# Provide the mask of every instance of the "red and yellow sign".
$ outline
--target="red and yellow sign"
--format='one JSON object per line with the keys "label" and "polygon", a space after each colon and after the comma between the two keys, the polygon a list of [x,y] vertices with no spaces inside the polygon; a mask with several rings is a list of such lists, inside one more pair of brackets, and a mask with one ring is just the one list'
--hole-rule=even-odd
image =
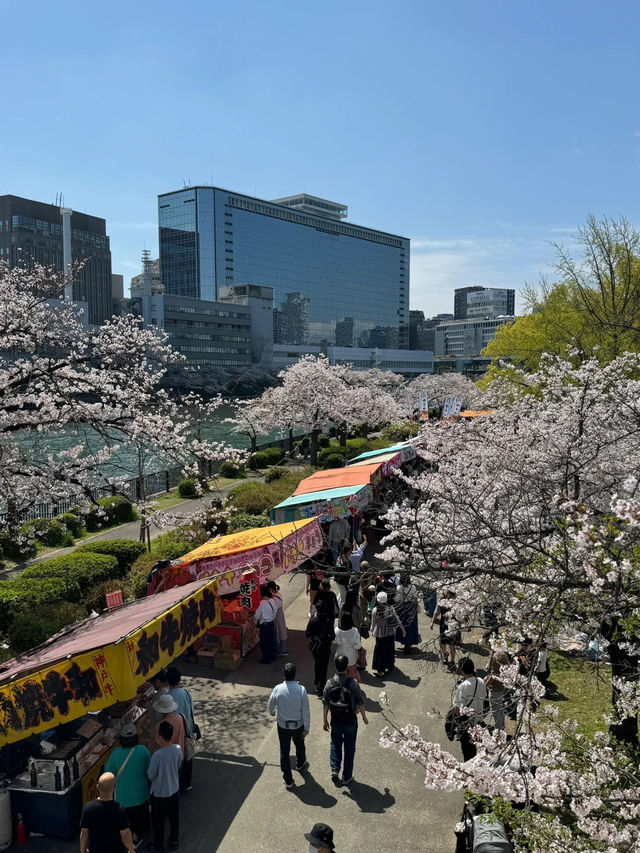
{"label": "red and yellow sign", "polygon": [[[52,642],[47,651],[49,658],[59,643],[61,659],[39,670],[0,687],[0,745],[13,742],[77,718],[90,711],[97,711],[114,703],[131,699],[149,676],[175,659],[192,643],[220,621],[220,602],[215,589],[216,582],[201,586],[141,626],[125,632],[118,639],[100,648],[66,655],[65,648],[78,649],[83,625],[89,637],[93,620],[88,620],[68,635]],[[136,602],[99,618],[107,631],[110,619],[126,625],[128,615],[135,619]],[[19,658],[12,670],[19,671]],[[11,671],[12,661],[5,666]]]}

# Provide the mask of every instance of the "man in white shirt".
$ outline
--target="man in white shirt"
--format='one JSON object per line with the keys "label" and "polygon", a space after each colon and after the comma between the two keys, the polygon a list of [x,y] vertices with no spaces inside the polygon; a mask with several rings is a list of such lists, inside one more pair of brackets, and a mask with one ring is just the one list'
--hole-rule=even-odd
{"label": "man in white shirt", "polygon": [[270,593],[266,587],[261,587],[261,600],[255,614],[256,620],[259,626],[260,636],[260,645],[262,656],[260,663],[267,664],[272,662],[276,657],[275,628],[275,619],[277,608],[276,604],[271,600]]}
{"label": "man in white shirt", "polygon": [[271,715],[276,715],[280,748],[280,764],[286,788],[293,789],[293,780],[290,762],[290,746],[292,739],[296,750],[296,770],[302,772],[307,767],[305,742],[310,726],[310,715],[309,700],[305,687],[295,680],[297,667],[292,663],[287,663],[283,669],[284,681],[273,689],[268,702],[268,710]]}
{"label": "man in white shirt", "polygon": [[469,728],[482,722],[484,715],[484,707],[487,696],[487,690],[483,680],[476,675],[473,661],[469,658],[463,658],[460,666],[464,679],[457,687],[454,704],[457,709],[458,725],[460,736],[460,742],[464,761],[468,761],[477,754],[476,745],[472,742],[469,732]]}

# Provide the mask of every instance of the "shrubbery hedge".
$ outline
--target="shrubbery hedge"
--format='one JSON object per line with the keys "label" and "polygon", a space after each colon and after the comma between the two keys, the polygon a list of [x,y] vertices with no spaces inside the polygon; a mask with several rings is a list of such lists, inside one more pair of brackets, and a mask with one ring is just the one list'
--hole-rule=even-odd
{"label": "shrubbery hedge", "polygon": [[80,538],[85,527],[84,520],[74,512],[69,511],[57,517],[60,522],[63,523],[74,538]]}
{"label": "shrubbery hedge", "polygon": [[55,578],[67,579],[77,585],[79,593],[78,597],[63,597],[69,601],[79,601],[84,594],[94,586],[104,581],[119,577],[120,573],[117,557],[106,554],[82,552],[78,549],[70,554],[51,559],[27,568],[14,580],[25,584],[32,580],[40,581]]}
{"label": "shrubbery hedge", "polygon": [[287,475],[288,472],[286,468],[282,467],[273,467],[265,474],[264,479],[265,483],[271,483],[282,478]]}
{"label": "shrubbery hedge", "polygon": [[242,477],[243,473],[242,468],[230,462],[223,462],[220,466],[218,473],[222,477],[233,479]]}
{"label": "shrubbery hedge", "polygon": [[60,602],[56,604],[45,604],[38,607],[29,617],[14,620],[8,631],[8,639],[13,652],[18,653],[26,651],[42,643],[66,626],[78,621],[86,616],[85,608],[80,605],[66,602]]}
{"label": "shrubbery hedge", "polygon": [[114,539],[110,540],[104,540],[80,545],[76,550],[74,554],[90,552],[96,554],[101,554],[115,557],[118,563],[118,569],[119,577],[124,577],[132,566],[136,559],[146,552],[146,548],[145,544],[139,541],[128,539]]}
{"label": "shrubbery hedge", "polygon": [[40,544],[49,547],[63,546],[64,547],[74,545],[74,539],[73,535],[59,519],[55,518],[50,519],[44,518],[39,518],[27,522],[22,526],[21,531],[24,535],[28,536],[32,533],[36,541]]}
{"label": "shrubbery hedge", "polygon": [[0,631],[6,633],[18,615],[22,616],[22,621],[31,619],[45,605],[55,604],[64,601],[78,602],[82,596],[77,580],[67,577],[47,577],[24,579],[21,576],[15,579],[0,582]]}
{"label": "shrubbery hedge", "polygon": [[330,452],[325,456],[324,456],[321,464],[323,468],[328,469],[343,467],[345,462],[346,457],[341,454],[333,452],[333,448],[329,448]]}
{"label": "shrubbery hedge", "polygon": [[330,445],[330,446],[319,451],[318,458],[318,462],[320,466],[327,468],[333,466],[325,464],[328,457],[338,457],[343,460],[348,458],[348,452],[347,448],[342,448],[337,442]]}
{"label": "shrubbery hedge", "polygon": [[253,528],[265,527],[269,525],[269,518],[264,515],[256,515],[245,513],[235,513],[228,518],[228,533],[234,533]]}
{"label": "shrubbery hedge", "polygon": [[21,562],[30,559],[35,556],[37,551],[35,542],[32,538],[19,533],[12,535],[12,533],[8,528],[4,527],[0,529],[0,552],[6,558],[15,562]]}
{"label": "shrubbery hedge", "polygon": [[258,451],[251,456],[248,463],[251,470],[256,470],[263,469],[269,466],[269,458],[266,452],[262,451]]}
{"label": "shrubbery hedge", "polygon": [[120,496],[112,496],[114,497],[100,498],[97,502],[97,506],[93,506],[86,516],[86,526],[87,530],[92,532],[128,522],[135,521],[138,517],[137,511],[131,502],[124,497]]}

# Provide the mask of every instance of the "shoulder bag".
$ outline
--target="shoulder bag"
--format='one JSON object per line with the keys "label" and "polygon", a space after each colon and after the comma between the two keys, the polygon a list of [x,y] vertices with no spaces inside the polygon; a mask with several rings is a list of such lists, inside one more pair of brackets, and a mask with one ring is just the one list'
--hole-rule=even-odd
{"label": "shoulder bag", "polygon": [[197,746],[196,739],[188,735],[188,727],[184,715],[180,714],[183,721],[184,729],[184,760],[189,761],[193,758],[197,751]]}

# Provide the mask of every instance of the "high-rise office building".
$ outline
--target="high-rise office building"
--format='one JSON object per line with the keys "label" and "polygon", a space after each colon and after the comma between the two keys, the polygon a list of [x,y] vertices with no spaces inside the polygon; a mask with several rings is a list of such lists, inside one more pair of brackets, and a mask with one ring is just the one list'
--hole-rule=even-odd
{"label": "high-rise office building", "polygon": [[[0,258],[12,267],[23,265],[28,267],[36,263],[53,267],[61,272],[64,268],[63,257],[63,226],[60,206],[35,201],[11,195],[0,196]],[[71,253],[74,262],[84,262],[83,267],[73,284],[73,297],[75,301],[88,303],[88,323],[99,325],[112,316],[111,252],[104,219],[73,211],[71,215]]]}
{"label": "high-rise office building", "polygon": [[495,318],[499,316],[513,316],[515,312],[515,289],[494,288],[479,286],[472,286],[454,290],[454,319],[459,320],[470,318]]}
{"label": "high-rise office building", "polygon": [[269,202],[212,187],[192,187],[160,195],[158,199],[161,277],[167,294],[216,301],[223,286],[249,284],[274,288],[274,341],[328,346],[349,339],[363,346],[408,346],[409,288],[409,239],[344,222],[347,206],[305,194]]}

